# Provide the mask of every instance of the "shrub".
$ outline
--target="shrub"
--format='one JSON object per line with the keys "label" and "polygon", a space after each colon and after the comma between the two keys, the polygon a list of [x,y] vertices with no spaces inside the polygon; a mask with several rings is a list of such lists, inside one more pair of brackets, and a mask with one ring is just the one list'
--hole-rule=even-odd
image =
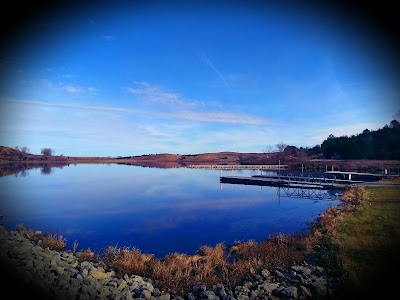
{"label": "shrub", "polygon": [[274,237],[271,237],[265,241],[257,242],[251,240],[237,245],[233,249],[235,254],[239,259],[247,262],[250,273],[255,273],[260,271],[263,269],[273,267],[287,267],[294,263],[299,263],[304,260],[306,251],[309,248],[306,243],[303,237],[296,235],[286,235],[280,234]]}
{"label": "shrub", "polygon": [[344,192],[342,196],[341,195],[341,200],[347,203],[348,204],[355,206],[361,204],[362,200],[364,200],[364,198],[366,194],[365,188],[364,187],[356,186],[349,186],[351,187],[346,187]]}
{"label": "shrub", "polygon": [[85,250],[76,252],[75,254],[79,262],[87,261],[88,262],[93,262],[95,260],[95,256],[94,252],[91,251],[90,247]]}
{"label": "shrub", "polygon": [[44,234],[40,231],[26,230],[23,224],[18,224],[16,227],[16,231],[20,232],[23,236],[39,245],[43,248],[47,248],[47,246],[50,250],[61,251],[65,250],[66,246],[66,240],[62,235],[54,234],[55,235],[48,234]]}
{"label": "shrub", "polygon": [[47,234],[45,235],[40,235],[39,240],[41,241],[41,245],[43,248],[47,248],[47,246],[50,250],[61,251],[65,250],[66,246],[66,239],[61,235],[56,234],[52,235],[51,234]]}
{"label": "shrub", "polygon": [[136,248],[132,248],[128,247],[121,248],[110,246],[105,249],[104,254],[104,262],[109,265],[113,268],[124,273],[137,274],[146,276],[150,276],[151,266],[155,259],[154,255],[150,254],[142,254],[140,250]]}

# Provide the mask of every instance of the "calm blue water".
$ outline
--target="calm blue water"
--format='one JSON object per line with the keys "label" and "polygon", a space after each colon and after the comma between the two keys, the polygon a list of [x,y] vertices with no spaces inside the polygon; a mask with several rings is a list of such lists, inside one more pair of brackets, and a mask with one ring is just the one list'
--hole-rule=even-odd
{"label": "calm blue water", "polygon": [[[146,253],[152,253],[161,258],[172,252],[193,254],[203,245],[213,246],[223,241],[227,246],[235,241],[264,240],[271,234],[300,232],[307,228],[307,223],[313,220],[327,208],[338,204],[340,200],[328,201],[285,196],[284,191],[280,191],[279,197],[277,187],[267,187],[225,184],[219,182],[220,170],[212,170],[180,168],[163,169],[121,165],[81,164],[52,169],[50,174],[44,170],[38,169],[29,170],[27,176],[15,175],[0,177],[0,214],[5,217],[0,221],[7,229],[14,230],[17,224],[23,224],[26,228],[61,234],[67,239],[67,248],[71,249],[75,239],[78,243],[78,251],[89,247],[95,251],[102,251],[106,246],[135,247]],[[259,171],[244,170],[242,171],[222,171],[222,176],[260,174]]]}

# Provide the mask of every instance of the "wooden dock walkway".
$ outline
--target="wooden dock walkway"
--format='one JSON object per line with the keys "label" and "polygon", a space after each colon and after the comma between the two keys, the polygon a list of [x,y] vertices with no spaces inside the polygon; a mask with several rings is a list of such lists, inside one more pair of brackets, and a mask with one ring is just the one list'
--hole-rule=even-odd
{"label": "wooden dock walkway", "polygon": [[214,165],[188,165],[187,168],[196,168],[207,169],[228,170],[245,170],[243,169],[252,170],[275,170],[286,169],[289,167],[286,165],[281,165],[283,164],[277,165],[226,165],[216,164]]}
{"label": "wooden dock walkway", "polygon": [[384,178],[388,178],[391,176],[386,175],[369,173],[365,173],[346,171],[327,171],[323,174],[332,175],[338,178],[350,180],[355,179],[366,181],[377,181]]}
{"label": "wooden dock walkway", "polygon": [[291,176],[278,176],[256,175],[251,176],[220,176],[220,183],[237,184],[249,185],[264,186],[274,186],[283,187],[319,189],[340,189],[344,188],[350,184],[354,184],[363,183],[363,181],[345,180],[322,178],[309,177]]}

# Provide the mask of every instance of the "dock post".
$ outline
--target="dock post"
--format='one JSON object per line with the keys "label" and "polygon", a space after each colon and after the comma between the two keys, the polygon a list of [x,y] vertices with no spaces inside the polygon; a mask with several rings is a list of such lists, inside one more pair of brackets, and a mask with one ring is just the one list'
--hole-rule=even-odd
{"label": "dock post", "polygon": [[278,165],[279,163],[278,168],[278,177],[280,177],[280,160],[278,160]]}

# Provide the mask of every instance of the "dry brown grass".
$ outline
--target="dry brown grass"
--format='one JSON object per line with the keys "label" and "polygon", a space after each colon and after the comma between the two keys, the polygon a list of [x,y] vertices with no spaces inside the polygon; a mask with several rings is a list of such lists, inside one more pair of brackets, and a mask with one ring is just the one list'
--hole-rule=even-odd
{"label": "dry brown grass", "polygon": [[121,248],[114,246],[108,246],[104,251],[104,262],[108,265],[115,269],[124,273],[137,274],[148,276],[151,274],[151,266],[155,259],[154,255],[150,254],[143,254],[139,249],[127,247]]}
{"label": "dry brown grass", "polygon": [[351,208],[355,208],[355,206],[360,205],[366,196],[366,191],[364,187],[358,186],[349,186],[351,187],[346,187],[346,188],[341,198],[342,201],[351,206]]}
{"label": "dry brown grass", "polygon": [[96,260],[95,253],[91,251],[90,247],[85,250],[79,251],[75,253],[75,255],[77,258],[79,262],[88,261],[88,262],[92,262]]}
{"label": "dry brown grass", "polygon": [[16,227],[16,231],[20,232],[23,236],[39,245],[43,248],[49,248],[50,250],[61,251],[65,250],[66,246],[66,240],[63,236],[56,233],[57,234],[44,234],[40,231],[26,230],[23,225],[24,224],[18,224]]}
{"label": "dry brown grass", "polygon": [[[272,267],[285,266],[303,261],[308,248],[304,238],[294,235],[289,236],[279,235],[259,243],[252,241],[237,243],[229,249],[221,242],[214,247],[204,245],[193,255],[174,253],[168,254],[162,259],[157,259],[154,255],[141,253],[140,249],[127,247],[121,248],[110,246],[105,249],[101,256],[96,256],[89,248],[82,251],[74,252],[79,262],[101,260],[106,265],[118,272],[125,274],[139,275],[151,278],[165,291],[175,292],[183,296],[191,291],[196,284],[204,284],[209,288],[216,284],[221,283],[227,288],[233,288],[249,278],[251,274],[256,273],[263,269]],[[21,225],[17,228],[25,237],[51,249],[60,251],[65,249],[65,241],[60,248],[59,244],[63,241],[61,236],[53,235],[43,235],[40,231],[27,230]]]}
{"label": "dry brown grass", "polygon": [[235,245],[231,250],[231,253],[235,254],[239,259],[247,262],[250,273],[255,273],[262,270],[262,269],[274,267],[286,267],[295,263],[299,263],[303,261],[305,257],[305,255],[309,248],[305,242],[304,238],[298,235],[286,235],[280,234],[270,238],[262,242],[249,241]]}
{"label": "dry brown grass", "polygon": [[118,271],[124,273],[141,275],[151,278],[166,291],[174,291],[182,295],[191,291],[195,284],[204,284],[209,288],[218,283],[224,284],[227,288],[234,287],[242,282],[252,274],[256,273],[266,268],[275,267],[286,267],[304,260],[307,247],[304,239],[295,235],[279,235],[275,237],[270,237],[267,241],[259,243],[252,241],[237,243],[229,249],[221,242],[214,247],[204,245],[193,255],[177,253],[167,254],[163,259],[157,259],[152,255],[141,253],[137,248],[125,248],[109,247],[105,249],[103,262]]}

